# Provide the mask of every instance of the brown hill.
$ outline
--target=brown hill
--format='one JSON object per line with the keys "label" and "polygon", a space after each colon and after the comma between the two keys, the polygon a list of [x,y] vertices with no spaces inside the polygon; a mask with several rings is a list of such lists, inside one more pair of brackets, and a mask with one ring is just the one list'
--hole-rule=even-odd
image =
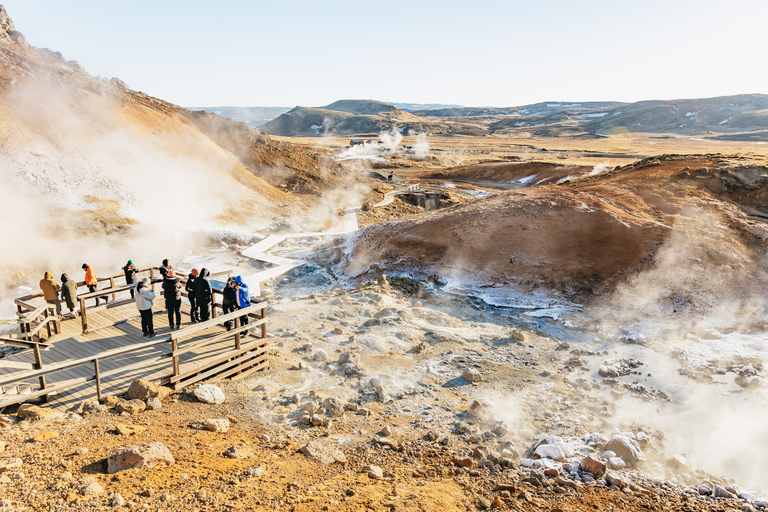
{"label": "brown hill", "polygon": [[[704,155],[693,157],[666,156],[646,159],[624,168],[559,184],[507,191],[455,207],[421,216],[368,227],[359,234],[345,264],[350,276],[370,276],[383,272],[470,284],[506,293],[538,291],[583,301],[614,290],[621,284],[637,278],[639,273],[668,264],[668,270],[684,262],[703,276],[698,285],[730,294],[765,285],[765,276],[757,255],[764,253],[764,241],[768,235],[764,222],[768,215],[768,172],[765,161]],[[727,274],[730,287],[723,285]],[[683,254],[681,262],[673,257]]]}

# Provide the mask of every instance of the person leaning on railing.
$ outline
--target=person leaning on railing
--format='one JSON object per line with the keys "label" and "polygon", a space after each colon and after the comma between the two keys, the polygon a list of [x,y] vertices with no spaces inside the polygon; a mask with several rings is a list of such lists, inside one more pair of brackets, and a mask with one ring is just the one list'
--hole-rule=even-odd
{"label": "person leaning on railing", "polygon": [[190,305],[190,319],[192,323],[196,323],[200,321],[200,314],[197,305],[195,289],[195,281],[199,274],[197,269],[192,269],[187,279],[185,287]]}
{"label": "person leaning on railing", "polygon": [[195,292],[197,307],[200,312],[200,321],[202,322],[206,321],[210,318],[213,294],[209,279],[210,273],[207,268],[203,268],[195,281]]}
{"label": "person leaning on railing", "polygon": [[54,281],[52,272],[45,272],[44,277],[39,283],[39,285],[43,293],[44,298],[48,304],[52,304],[56,306],[56,313],[59,317],[62,315],[61,304],[59,297],[60,286]]}
{"label": "person leaning on railing", "polygon": [[[88,288],[91,293],[97,291],[98,281],[96,277],[95,272],[92,267],[85,263],[82,265],[82,269],[85,270],[85,282]],[[104,297],[96,297],[96,302],[95,306],[98,306],[100,299],[104,299],[106,305],[108,303],[108,299],[105,295]]]}
{"label": "person leaning on railing", "polygon": [[74,281],[69,279],[66,273],[61,274],[61,295],[70,311],[70,315],[74,318],[77,316],[75,310],[77,299],[77,283]]}

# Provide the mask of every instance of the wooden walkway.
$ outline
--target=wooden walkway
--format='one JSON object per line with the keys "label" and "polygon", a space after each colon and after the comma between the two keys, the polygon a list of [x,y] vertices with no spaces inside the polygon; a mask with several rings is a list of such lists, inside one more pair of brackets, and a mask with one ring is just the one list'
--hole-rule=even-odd
{"label": "wooden walkway", "polygon": [[[44,342],[52,347],[41,351],[42,361],[45,366],[69,362],[94,356],[108,350],[123,348],[153,340],[168,339],[168,343],[162,343],[123,355],[101,360],[99,373],[106,374],[112,370],[118,370],[101,380],[102,395],[115,395],[124,393],[133,380],[141,378],[156,382],[166,379],[172,375],[171,355],[173,351],[170,340],[167,313],[156,304],[154,310],[154,327],[157,334],[155,338],[147,338],[142,335],[140,319],[135,303],[109,305],[106,309],[88,314],[89,332],[83,335],[80,318],[61,320],[61,334],[55,334]],[[234,333],[214,343],[187,351],[180,356],[180,372],[197,366],[200,362],[232,351],[234,346]],[[62,411],[84,400],[96,400],[96,387],[93,381],[85,383],[50,396],[50,406]],[[35,364],[33,349],[24,349],[20,352],[0,358],[0,379],[22,374],[29,371],[29,363]],[[79,378],[91,379],[94,375],[94,366],[86,364],[52,374],[46,376],[46,387],[52,387],[61,382]],[[214,325],[185,340],[178,346],[194,345],[203,340],[226,332],[222,325]],[[188,305],[184,302],[182,314],[182,329],[191,325],[188,314]],[[35,390],[40,388],[37,377],[27,381]],[[132,367],[127,372],[120,372],[119,368]],[[147,365],[139,364],[146,359]],[[163,355],[169,356],[157,361]]]}

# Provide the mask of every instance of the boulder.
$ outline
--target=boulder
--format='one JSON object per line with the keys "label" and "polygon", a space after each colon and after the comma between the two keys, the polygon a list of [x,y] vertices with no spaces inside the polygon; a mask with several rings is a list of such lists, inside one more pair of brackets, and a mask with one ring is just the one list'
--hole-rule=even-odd
{"label": "boulder", "polygon": [[607,467],[606,463],[602,461],[591,456],[586,456],[581,462],[579,467],[583,471],[585,471],[593,475],[593,477],[598,478],[602,477],[605,473]]}
{"label": "boulder", "polygon": [[116,426],[116,430],[118,434],[123,435],[132,435],[141,433],[147,430],[147,427],[143,426],[135,425],[131,425],[118,423]]}
{"label": "boulder", "polygon": [[336,445],[331,442],[318,439],[313,439],[301,449],[301,452],[308,457],[324,464],[331,464],[337,462],[345,463],[347,460],[344,454]]}
{"label": "boulder", "polygon": [[203,423],[203,428],[206,430],[219,433],[227,433],[230,427],[230,422],[226,419],[206,419]]}
{"label": "boulder", "polygon": [[458,466],[461,467],[468,467],[470,468],[474,466],[474,464],[473,460],[469,457],[459,457],[457,456],[453,458],[453,463]]}
{"label": "boulder", "polygon": [[146,400],[146,410],[157,410],[162,408],[162,404],[159,398],[157,397],[151,397]]}
{"label": "boulder", "polygon": [[704,496],[708,496],[712,495],[713,492],[711,488],[706,485],[702,484],[697,489],[697,490],[699,494]]}
{"label": "boulder", "polygon": [[58,412],[51,409],[44,408],[30,404],[22,404],[17,410],[17,417],[22,420],[38,421],[44,419],[48,419],[61,415]]}
{"label": "boulder", "polygon": [[606,444],[605,450],[612,451],[626,463],[632,466],[634,466],[645,460],[645,456],[642,451],[639,445],[635,440],[623,435],[616,435]]}
{"label": "boulder", "polygon": [[103,493],[104,489],[95,477],[91,475],[88,475],[78,480],[75,484],[75,488],[77,489],[78,493],[84,496],[99,494]]}
{"label": "boulder", "polygon": [[462,373],[462,377],[466,380],[472,382],[478,382],[482,380],[482,377],[479,371],[474,368],[466,367]]}
{"label": "boulder", "polygon": [[626,462],[625,464],[624,460],[619,457],[612,457],[608,459],[608,466],[612,469],[617,469],[615,470],[624,469],[626,466]]}
{"label": "boulder", "polygon": [[467,406],[467,412],[472,416],[482,419],[487,418],[489,414],[488,410],[485,404],[476,399],[472,399]]}
{"label": "boulder", "polygon": [[144,401],[149,398],[158,396],[158,386],[153,382],[143,379],[133,380],[128,390],[127,395],[129,400],[140,400]]}
{"label": "boulder", "polygon": [[344,416],[344,407],[342,403],[338,400],[333,398],[327,398],[322,403],[323,407],[333,416]]}
{"label": "boulder", "polygon": [[328,355],[326,351],[322,349],[317,349],[314,354],[313,359],[318,362],[325,361],[328,359]]}
{"label": "boulder", "polygon": [[195,389],[193,393],[198,400],[207,404],[217,404],[225,402],[225,396],[222,390],[218,386],[211,384],[204,384]]}
{"label": "boulder", "polygon": [[686,471],[690,471],[690,465],[686,458],[682,455],[675,455],[668,458],[666,462],[673,470],[682,471],[680,470]]}
{"label": "boulder", "polygon": [[534,453],[534,457],[545,458],[561,462],[566,460],[566,455],[560,447],[556,445],[548,445],[542,444],[537,447]]}
{"label": "boulder", "polygon": [[715,484],[713,493],[716,498],[728,498],[735,499],[736,497],[735,495],[724,488],[718,485],[716,485]]}
{"label": "boulder", "polygon": [[131,415],[139,414],[146,409],[146,405],[144,401],[137,399],[119,402],[114,408],[119,412],[123,412],[127,413]]}
{"label": "boulder", "polygon": [[164,386],[158,386],[157,388],[158,392],[157,397],[160,401],[162,401],[174,392],[171,388]]}
{"label": "boulder", "polygon": [[87,415],[99,413],[104,412],[108,410],[108,408],[102,405],[95,401],[87,401],[82,404],[82,414]]}
{"label": "boulder", "polygon": [[173,465],[175,461],[169,450],[161,442],[153,442],[136,446],[130,446],[126,448],[112,451],[109,455],[108,460],[108,473],[113,474],[120,471],[136,468],[151,468],[159,464]]}
{"label": "boulder", "polygon": [[115,396],[106,396],[102,398],[102,403],[105,407],[110,408],[112,408],[120,402],[122,401],[122,399]]}
{"label": "boulder", "polygon": [[367,465],[363,467],[362,472],[366,473],[370,478],[379,480],[383,479],[383,472],[381,467],[373,465]]}

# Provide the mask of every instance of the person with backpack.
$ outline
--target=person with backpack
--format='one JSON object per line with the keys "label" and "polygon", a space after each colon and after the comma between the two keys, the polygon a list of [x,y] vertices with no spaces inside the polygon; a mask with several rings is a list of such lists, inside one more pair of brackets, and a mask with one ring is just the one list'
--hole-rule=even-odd
{"label": "person with backpack", "polygon": [[213,293],[209,279],[210,273],[207,268],[203,268],[195,281],[195,295],[197,304],[200,314],[200,321],[202,322],[206,321],[210,318],[211,312]]}
{"label": "person with backpack", "polygon": [[153,326],[152,305],[156,295],[151,289],[149,278],[145,278],[137,285],[135,301],[141,316],[141,324],[143,336],[154,337],[155,333]]}
{"label": "person with backpack", "polygon": [[196,299],[195,286],[195,281],[199,274],[198,269],[192,269],[186,281],[185,288],[190,305],[190,318],[192,323],[196,323],[200,321],[200,314]]}

